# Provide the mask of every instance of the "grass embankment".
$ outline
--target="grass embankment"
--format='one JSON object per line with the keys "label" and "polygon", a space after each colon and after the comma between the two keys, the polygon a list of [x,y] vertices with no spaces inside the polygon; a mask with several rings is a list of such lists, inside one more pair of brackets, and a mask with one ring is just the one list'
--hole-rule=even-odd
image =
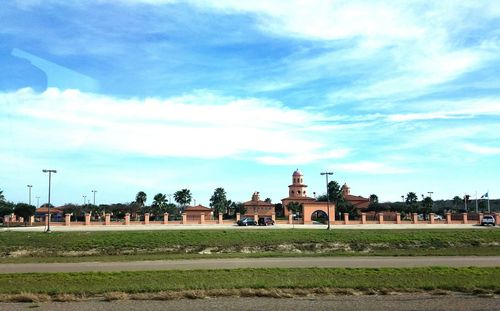
{"label": "grass embankment", "polygon": [[429,255],[500,255],[500,230],[439,230],[336,230],[332,231],[320,230],[265,230],[258,230],[140,231],[100,232],[54,232],[50,234],[33,232],[0,232],[0,262],[73,262],[85,260],[100,260],[104,261],[218,257],[306,256],[384,255],[424,256]]}
{"label": "grass embankment", "polygon": [[484,294],[500,294],[500,267],[488,268],[462,268],[427,267],[423,268],[359,268],[355,269],[343,268],[262,269],[209,270],[85,273],[0,274],[0,301],[9,301],[51,299],[57,300],[104,295],[110,299],[128,298],[137,299],[155,299],[198,298],[209,296],[262,296],[287,297],[296,295],[337,293],[348,294],[357,292],[368,293],[412,292],[427,291],[438,293],[445,291],[453,291]]}

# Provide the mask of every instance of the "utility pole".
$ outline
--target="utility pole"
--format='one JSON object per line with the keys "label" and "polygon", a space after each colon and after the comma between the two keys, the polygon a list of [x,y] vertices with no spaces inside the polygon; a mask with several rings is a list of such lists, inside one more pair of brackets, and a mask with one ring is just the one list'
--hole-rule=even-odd
{"label": "utility pole", "polygon": [[95,206],[96,205],[95,200],[95,198],[97,190],[91,190],[92,193],[93,191],[93,205]]}
{"label": "utility pole", "polygon": [[84,200],[83,201],[83,205],[86,205],[86,200],[87,196],[86,195],[82,195],[82,196]]}
{"label": "utility pole", "polygon": [[53,173],[57,173],[57,170],[43,169],[42,172],[50,174],[49,175],[49,179],[48,198],[48,217],[47,228],[46,232],[49,233],[51,232],[50,227],[51,213],[50,215],[51,197],[51,174]]}
{"label": "utility pole", "polygon": [[324,175],[326,178],[326,186],[327,194],[326,192],[327,200],[327,221],[328,227],[327,225],[327,230],[329,230],[331,229],[330,218],[330,208],[329,189],[329,184],[328,177],[329,175],[333,175],[333,172],[321,172],[320,175]]}
{"label": "utility pole", "polygon": [[37,208],[39,208],[40,204],[39,206],[39,202],[40,196],[36,196],[37,202]]}
{"label": "utility pole", "polygon": [[32,185],[27,185],[27,186],[29,190],[29,204],[31,207],[31,195]]}

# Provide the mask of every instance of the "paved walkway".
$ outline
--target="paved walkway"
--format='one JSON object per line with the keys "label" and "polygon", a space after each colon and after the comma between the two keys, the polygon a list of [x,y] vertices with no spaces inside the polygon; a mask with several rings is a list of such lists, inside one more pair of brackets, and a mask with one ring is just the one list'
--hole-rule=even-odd
{"label": "paved walkway", "polygon": [[368,256],[364,257],[299,257],[277,258],[231,258],[151,261],[111,262],[52,263],[24,264],[0,264],[0,273],[58,272],[116,271],[176,270],[213,269],[258,268],[294,268],[317,267],[351,267],[355,268],[364,267],[415,267],[438,266],[463,267],[471,266],[484,267],[500,267],[500,256],[436,256],[414,257],[383,257]]}
{"label": "paved walkway", "polygon": [[[78,231],[128,231],[161,230],[225,230],[229,229],[240,230],[253,230],[264,229],[268,230],[291,229],[313,229],[326,230],[327,226],[322,224],[302,225],[297,225],[281,224],[265,227],[257,226],[241,227],[234,224],[224,224],[220,225],[216,224],[170,225],[162,225],[153,224],[149,225],[115,225],[107,226],[101,225],[81,226],[51,226],[51,231],[57,232]],[[357,224],[355,225],[331,225],[332,230],[367,229],[476,229],[480,228],[485,229],[500,229],[500,226],[494,227],[484,227],[479,225],[467,224],[399,224],[364,224],[366,225]],[[43,232],[45,228],[42,226],[38,227],[22,227],[0,228],[0,231],[15,231],[38,232]]]}

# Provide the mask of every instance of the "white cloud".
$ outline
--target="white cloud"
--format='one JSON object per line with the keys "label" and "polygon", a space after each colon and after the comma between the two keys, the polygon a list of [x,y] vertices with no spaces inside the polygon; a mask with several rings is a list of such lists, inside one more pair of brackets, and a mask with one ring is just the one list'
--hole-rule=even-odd
{"label": "white cloud", "polygon": [[485,155],[500,155],[500,147],[494,147],[482,146],[474,144],[465,144],[463,147],[465,150],[476,154]]}
{"label": "white cloud", "polygon": [[332,169],[342,171],[355,173],[372,174],[378,174],[382,175],[387,174],[403,174],[413,172],[413,170],[411,169],[395,167],[391,165],[383,163],[378,162],[366,161],[362,161],[358,162],[348,163],[339,164],[332,166]]}
{"label": "white cloud", "polygon": [[0,94],[0,101],[11,103],[0,107],[4,122],[10,122],[10,130],[15,132],[13,140],[21,143],[24,148],[42,150],[96,150],[102,152],[122,153],[156,156],[166,156],[200,158],[218,158],[254,154],[262,161],[268,157],[268,161],[277,154],[296,161],[309,162],[340,154],[344,151],[325,151],[324,135],[322,126],[315,123],[325,118],[321,115],[283,107],[275,102],[252,98],[248,99],[237,99],[220,96],[218,100],[212,95],[202,92],[197,99],[195,94],[162,100],[151,98],[142,100],[136,99],[117,99],[112,97],[79,92],[75,90],[61,91],[50,87],[43,93],[35,93],[30,89],[23,89],[16,92]]}
{"label": "white cloud", "polygon": [[346,157],[349,153],[349,149],[344,149],[334,150],[318,153],[312,153],[308,150],[302,150],[301,151],[299,147],[295,154],[286,155],[282,157],[272,156],[265,156],[257,158],[258,161],[269,165],[288,165],[305,164],[313,162],[320,160],[326,160],[342,158]]}

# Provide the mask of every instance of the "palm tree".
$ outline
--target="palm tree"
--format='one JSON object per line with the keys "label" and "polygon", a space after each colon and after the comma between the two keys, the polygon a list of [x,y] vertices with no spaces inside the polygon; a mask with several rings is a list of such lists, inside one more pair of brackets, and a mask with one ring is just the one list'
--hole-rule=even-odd
{"label": "palm tree", "polygon": [[378,196],[375,194],[371,194],[369,198],[370,202],[370,203],[374,203],[375,204],[379,203]]}
{"label": "palm tree", "polygon": [[184,207],[185,206],[191,201],[192,197],[192,195],[189,189],[183,189],[174,193],[174,198],[176,202],[180,205]]}
{"label": "palm tree", "polygon": [[3,194],[3,190],[0,190],[0,202],[6,201],[5,200],[5,196]]}
{"label": "palm tree", "polygon": [[220,188],[216,188],[210,200],[210,207],[214,210],[214,214],[217,218],[220,213],[224,214],[227,210],[229,205],[224,188],[218,187]]}
{"label": "palm tree", "polygon": [[145,192],[141,191],[139,191],[136,196],[135,202],[139,204],[142,208],[144,206],[147,199],[147,196]]}
{"label": "palm tree", "polygon": [[151,207],[152,208],[151,210],[155,217],[159,217],[162,214],[166,212],[166,208],[167,200],[166,195],[161,193],[159,193],[154,196],[154,200]]}

